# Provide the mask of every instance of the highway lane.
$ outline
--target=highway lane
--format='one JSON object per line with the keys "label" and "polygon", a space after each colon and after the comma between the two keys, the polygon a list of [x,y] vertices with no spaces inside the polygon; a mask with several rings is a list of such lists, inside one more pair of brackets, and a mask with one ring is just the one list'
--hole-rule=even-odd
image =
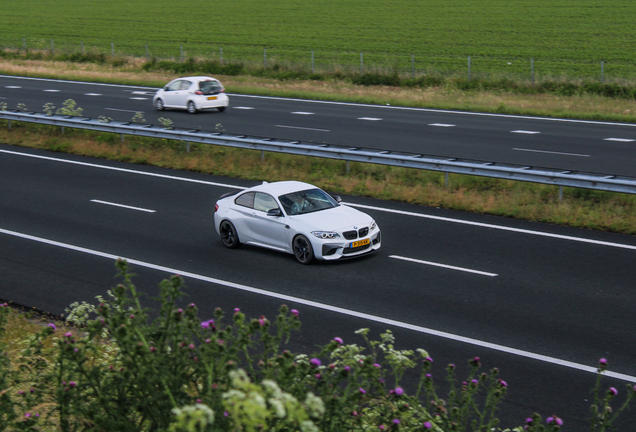
{"label": "highway lane", "polygon": [[627,124],[437,110],[262,97],[245,95],[230,95],[231,105],[225,113],[209,112],[193,115],[178,111],[156,112],[152,106],[153,88],[106,85],[0,76],[0,102],[14,109],[20,102],[30,110],[41,111],[45,103],[50,102],[59,108],[66,99],[74,99],[89,117],[105,116],[119,121],[130,121],[136,112],[142,112],[147,122],[157,124],[160,117],[169,118],[178,127],[219,130],[231,133],[418,153],[430,155],[570,170],[631,176],[635,175],[636,124]]}
{"label": "highway lane", "polygon": [[[594,377],[590,373],[544,361],[540,355],[591,367],[599,357],[609,357],[613,371],[635,377],[633,334],[634,324],[633,262],[636,246],[634,237],[586,231],[347,196],[345,201],[373,215],[383,231],[383,250],[369,258],[304,267],[296,264],[292,256],[246,246],[233,252],[223,248],[212,228],[212,204],[222,192],[254,183],[104,161],[0,145],[0,269],[3,275],[0,297],[60,314],[71,301],[92,299],[114,283],[113,257],[120,256],[139,261],[133,268],[150,285],[173,271],[186,275],[191,300],[205,308],[246,306],[255,315],[260,315],[262,306],[270,317],[281,302],[294,302],[309,321],[322,327],[293,341],[298,346],[310,348],[335,335],[348,335],[361,326],[397,331],[412,348],[420,346],[430,350],[435,358],[457,363],[477,354],[489,364],[510,372],[507,381],[521,383],[510,399],[508,407],[519,422],[534,410],[547,414],[554,412],[580,424],[586,413],[579,396],[564,400],[564,394],[587,396]],[[164,267],[160,270],[144,268],[144,264]],[[483,341],[504,347],[492,350]],[[512,349],[532,354],[528,357],[521,356]],[[435,337],[436,330],[447,334]],[[96,252],[113,255],[99,257]]]}

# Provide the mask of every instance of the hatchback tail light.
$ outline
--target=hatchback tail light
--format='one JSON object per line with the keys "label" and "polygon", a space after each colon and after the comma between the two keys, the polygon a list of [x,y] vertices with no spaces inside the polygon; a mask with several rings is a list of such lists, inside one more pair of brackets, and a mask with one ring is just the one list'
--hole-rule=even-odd
{"label": "hatchback tail light", "polygon": [[224,93],[225,91],[224,87],[223,89],[220,90],[220,93]]}
{"label": "hatchback tail light", "polygon": [[219,205],[217,204],[215,204],[215,213],[218,211]]}
{"label": "hatchback tail light", "polygon": [[195,91],[195,94],[199,95],[203,95],[203,94],[200,90],[196,90],[198,91]]}

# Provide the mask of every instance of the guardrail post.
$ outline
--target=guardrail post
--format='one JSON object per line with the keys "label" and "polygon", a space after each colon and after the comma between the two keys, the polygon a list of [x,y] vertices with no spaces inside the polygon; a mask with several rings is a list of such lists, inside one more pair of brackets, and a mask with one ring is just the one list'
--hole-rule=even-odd
{"label": "guardrail post", "polygon": [[267,61],[266,48],[264,48],[264,68],[267,68]]}
{"label": "guardrail post", "polygon": [[224,48],[220,47],[220,61],[223,62],[223,49]]}
{"label": "guardrail post", "polygon": [[26,38],[23,38],[23,46],[25,53],[27,49],[26,46]]}
{"label": "guardrail post", "polygon": [[122,134],[124,133],[120,134],[120,137],[121,143],[124,143],[124,134]]}
{"label": "guardrail post", "polygon": [[8,129],[10,130],[12,129],[11,124],[11,120],[8,120]]}
{"label": "guardrail post", "polygon": [[350,162],[348,159],[346,162],[346,174],[349,174],[350,172]]}
{"label": "guardrail post", "polygon": [[51,43],[51,54],[53,54],[54,50],[54,41],[52,38]]}
{"label": "guardrail post", "polygon": [[114,50],[114,42],[111,42],[111,54],[114,58],[115,55]]}
{"label": "guardrail post", "polygon": [[61,126],[61,134],[64,135],[64,126]]}
{"label": "guardrail post", "polygon": [[468,80],[470,83],[471,79],[471,60],[469,55],[468,57]]}
{"label": "guardrail post", "polygon": [[188,141],[186,141],[186,152],[189,153],[190,153],[190,142]]}
{"label": "guardrail post", "polygon": [[446,172],[444,174],[444,188],[448,188],[449,184],[449,174],[450,173]]}
{"label": "guardrail post", "polygon": [[149,57],[149,52],[148,45],[146,42],[145,47],[145,54],[147,60]]}
{"label": "guardrail post", "polygon": [[264,161],[264,152],[265,151],[261,150],[261,155],[260,160],[263,161]]}
{"label": "guardrail post", "polygon": [[312,49],[311,54],[311,65],[312,75],[314,72],[314,52]]}
{"label": "guardrail post", "polygon": [[361,51],[360,56],[360,73],[363,74],[363,67],[364,69],[363,62],[363,54]]}
{"label": "guardrail post", "polygon": [[563,200],[563,186],[559,186],[559,202],[562,202]]}
{"label": "guardrail post", "polygon": [[183,49],[183,45],[180,45],[180,62],[183,62],[184,60]]}

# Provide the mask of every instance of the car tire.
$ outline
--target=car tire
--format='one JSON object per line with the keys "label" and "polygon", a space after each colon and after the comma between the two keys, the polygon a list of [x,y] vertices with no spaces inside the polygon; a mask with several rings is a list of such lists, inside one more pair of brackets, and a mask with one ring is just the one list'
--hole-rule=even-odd
{"label": "car tire", "polygon": [[220,107],[218,107],[218,111],[220,112],[224,112],[226,108],[227,107],[222,106]]}
{"label": "car tire", "polygon": [[196,106],[193,101],[189,101],[187,104],[187,111],[191,114],[195,114],[197,113],[197,109]]}
{"label": "car tire", "polygon": [[239,247],[240,245],[238,234],[233,224],[229,221],[226,220],[221,222],[219,230],[220,234],[221,240],[224,246],[230,249],[234,249]]}
{"label": "car tire", "polygon": [[305,265],[309,264],[313,261],[314,257],[313,249],[311,243],[304,235],[299,235],[293,239],[293,249],[294,255],[299,263]]}
{"label": "car tire", "polygon": [[157,111],[162,111],[165,109],[164,104],[162,100],[163,99],[157,99],[154,104]]}

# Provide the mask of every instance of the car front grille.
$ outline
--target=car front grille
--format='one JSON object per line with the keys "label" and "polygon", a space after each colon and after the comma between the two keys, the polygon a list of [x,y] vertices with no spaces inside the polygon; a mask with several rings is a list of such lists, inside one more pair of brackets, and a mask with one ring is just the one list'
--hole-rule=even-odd
{"label": "car front grille", "polygon": [[366,236],[368,233],[370,228],[366,227],[364,228],[363,228],[358,231],[359,235],[361,238]]}
{"label": "car front grille", "polygon": [[353,230],[354,231],[347,231],[343,232],[343,237],[347,240],[352,240],[356,239],[358,234],[357,231]]}

